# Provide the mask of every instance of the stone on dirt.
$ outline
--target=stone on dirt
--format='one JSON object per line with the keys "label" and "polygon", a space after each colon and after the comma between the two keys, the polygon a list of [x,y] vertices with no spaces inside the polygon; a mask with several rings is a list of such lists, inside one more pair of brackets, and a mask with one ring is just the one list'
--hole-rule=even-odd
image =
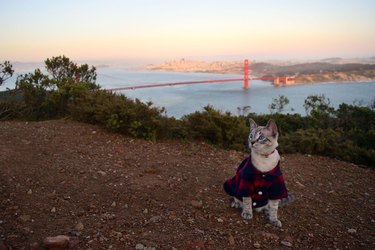
{"label": "stone on dirt", "polygon": [[235,244],[235,240],[233,236],[233,235],[230,234],[228,239],[228,243],[230,246],[234,246]]}
{"label": "stone on dirt", "polygon": [[192,207],[198,209],[204,208],[203,207],[203,205],[201,201],[193,200],[191,202]]}
{"label": "stone on dirt", "polygon": [[292,247],[292,243],[288,241],[284,240],[283,240],[279,243],[283,246],[290,247]]}
{"label": "stone on dirt", "polygon": [[62,250],[67,248],[69,244],[70,238],[69,236],[63,235],[57,235],[59,236],[49,237],[45,238],[43,242],[44,244],[45,249],[54,250]]}

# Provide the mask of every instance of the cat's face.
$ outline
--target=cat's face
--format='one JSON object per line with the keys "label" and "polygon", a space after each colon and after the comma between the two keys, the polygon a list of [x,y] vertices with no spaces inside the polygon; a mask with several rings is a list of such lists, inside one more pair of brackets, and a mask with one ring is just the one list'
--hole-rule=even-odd
{"label": "cat's face", "polygon": [[249,120],[250,124],[250,132],[248,140],[248,144],[250,149],[255,153],[265,155],[269,154],[275,150],[278,145],[278,132],[276,124],[274,120],[269,120],[266,126],[258,126],[254,120],[250,118]]}

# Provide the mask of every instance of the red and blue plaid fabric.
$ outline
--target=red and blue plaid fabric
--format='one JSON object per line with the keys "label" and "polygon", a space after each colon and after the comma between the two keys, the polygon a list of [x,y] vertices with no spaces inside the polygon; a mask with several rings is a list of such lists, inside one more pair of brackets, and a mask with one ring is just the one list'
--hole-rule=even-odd
{"label": "red and blue plaid fabric", "polygon": [[263,206],[267,204],[269,199],[273,200],[280,199],[288,197],[288,194],[280,167],[280,160],[277,165],[277,166],[270,171],[263,173],[256,169],[251,162],[251,158],[249,157],[242,161],[242,162],[237,169],[235,176],[225,181],[224,186],[224,190],[231,196],[235,197],[240,200],[244,197],[252,197],[253,207],[259,207]]}

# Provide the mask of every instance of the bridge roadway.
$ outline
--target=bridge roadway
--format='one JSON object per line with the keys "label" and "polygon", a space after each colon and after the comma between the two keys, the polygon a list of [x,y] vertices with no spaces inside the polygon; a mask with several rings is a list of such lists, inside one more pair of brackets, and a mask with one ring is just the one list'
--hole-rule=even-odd
{"label": "bridge roadway", "polygon": [[[207,80],[194,81],[176,82],[170,83],[150,84],[132,86],[122,87],[107,89],[105,90],[112,91],[133,90],[137,89],[148,88],[160,87],[173,86],[183,85],[200,84],[220,83],[227,82],[231,82],[242,81],[245,79],[241,78],[237,78],[239,79],[227,79]],[[249,78],[249,80],[258,80],[269,81],[273,81],[274,77],[257,77],[255,78]]]}

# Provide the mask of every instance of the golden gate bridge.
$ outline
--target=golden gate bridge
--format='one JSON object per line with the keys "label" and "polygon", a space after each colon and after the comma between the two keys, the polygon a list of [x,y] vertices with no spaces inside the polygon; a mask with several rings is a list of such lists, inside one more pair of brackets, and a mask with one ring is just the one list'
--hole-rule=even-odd
{"label": "golden gate bridge", "polygon": [[249,81],[252,80],[256,80],[273,81],[275,77],[260,77],[250,78],[249,75],[249,60],[245,58],[244,63],[244,74],[243,78],[231,79],[222,79],[204,80],[194,81],[174,82],[168,83],[150,84],[131,86],[122,87],[107,89],[105,90],[111,91],[132,90],[146,88],[162,87],[171,86],[185,85],[198,84],[222,83],[227,82],[234,82],[243,81],[243,88],[248,90],[249,86]]}

